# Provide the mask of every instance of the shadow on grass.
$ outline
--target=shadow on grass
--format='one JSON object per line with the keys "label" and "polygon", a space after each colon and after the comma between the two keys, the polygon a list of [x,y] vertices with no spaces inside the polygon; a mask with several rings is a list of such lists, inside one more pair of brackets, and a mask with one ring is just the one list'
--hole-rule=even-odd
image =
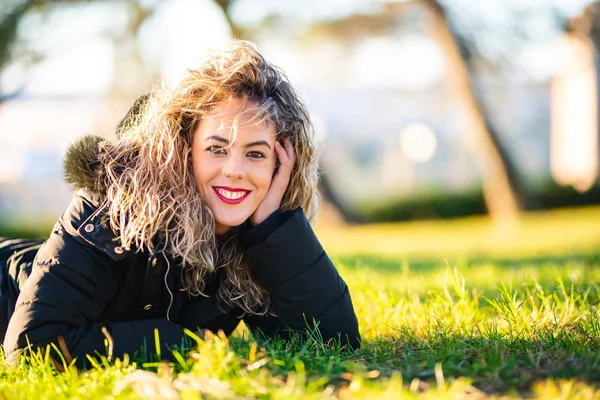
{"label": "shadow on grass", "polygon": [[[286,376],[301,362],[309,381],[322,381],[322,386],[332,385],[338,388],[347,385],[353,374],[371,381],[388,378],[400,372],[405,388],[423,390],[461,378],[468,378],[474,387],[488,394],[495,395],[518,394],[527,398],[534,394],[536,383],[544,380],[573,379],[596,388],[600,388],[600,325],[585,321],[569,328],[546,328],[538,330],[531,339],[519,334],[505,334],[492,330],[475,334],[456,334],[435,329],[426,337],[419,337],[407,328],[390,337],[364,342],[362,348],[350,354],[344,354],[335,349],[329,349],[325,346],[303,346],[280,342],[261,347],[261,354],[274,361],[268,367],[274,375]],[[233,345],[245,360],[249,342],[240,341]],[[378,371],[374,375],[368,371]]]}
{"label": "shadow on grass", "polygon": [[395,371],[399,371],[402,375],[404,382],[409,385],[416,379],[421,389],[426,389],[429,385],[439,383],[441,376],[446,381],[463,377],[469,378],[474,386],[488,394],[507,394],[516,391],[521,395],[531,396],[534,383],[548,379],[574,379],[597,388],[600,387],[600,342],[598,336],[590,337],[588,332],[575,330],[560,332],[541,332],[538,339],[533,340],[503,335],[476,337],[437,334],[426,342],[406,332],[391,340],[380,340],[375,343],[366,343],[356,361],[363,363],[369,370],[378,369],[383,376],[389,376]]}

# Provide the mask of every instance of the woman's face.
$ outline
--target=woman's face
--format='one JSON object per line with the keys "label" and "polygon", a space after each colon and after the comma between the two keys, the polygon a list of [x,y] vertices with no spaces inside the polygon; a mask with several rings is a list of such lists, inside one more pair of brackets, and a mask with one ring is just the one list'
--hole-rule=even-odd
{"label": "woman's face", "polygon": [[[275,144],[276,138],[276,128],[272,123],[251,124],[247,123],[255,115],[252,111],[255,105],[249,102],[244,109],[241,99],[233,99],[232,101],[218,105],[207,117],[201,120],[193,135],[192,152],[193,171],[198,187],[212,211],[216,221],[216,234],[223,234],[232,227],[240,225],[254,213],[267,193],[273,176],[276,162]],[[232,144],[230,140],[234,121],[237,116],[237,135]]]}

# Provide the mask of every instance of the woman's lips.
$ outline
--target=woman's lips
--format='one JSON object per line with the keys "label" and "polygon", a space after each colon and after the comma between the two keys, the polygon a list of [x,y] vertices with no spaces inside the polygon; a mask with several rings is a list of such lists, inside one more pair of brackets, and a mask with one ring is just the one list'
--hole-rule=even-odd
{"label": "woman's lips", "polygon": [[251,191],[243,189],[236,188],[222,187],[212,186],[213,189],[219,199],[228,204],[238,204],[245,200],[251,192]]}

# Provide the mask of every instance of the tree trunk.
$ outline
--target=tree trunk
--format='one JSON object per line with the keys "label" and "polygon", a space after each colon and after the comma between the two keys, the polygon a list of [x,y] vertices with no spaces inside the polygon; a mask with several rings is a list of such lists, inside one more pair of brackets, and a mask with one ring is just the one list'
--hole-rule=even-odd
{"label": "tree trunk", "polygon": [[579,33],[590,37],[594,45],[596,52],[600,55],[600,1],[595,1],[585,7],[585,8],[580,16],[572,19],[569,22],[568,30],[575,31]]}
{"label": "tree trunk", "polygon": [[234,39],[244,39],[244,35],[243,31],[240,26],[239,27],[231,17],[230,8],[234,1],[230,0],[214,0],[216,5],[221,9]]}
{"label": "tree trunk", "polygon": [[345,223],[360,223],[363,219],[356,213],[344,204],[344,203],[332,186],[327,175],[321,173],[319,187],[319,191],[322,195],[322,200],[325,204],[325,208],[331,212],[336,213],[335,219],[340,220]]}
{"label": "tree trunk", "polygon": [[521,192],[518,184],[516,171],[503,148],[497,134],[492,128],[483,108],[474,91],[471,81],[468,58],[461,52],[460,43],[450,26],[443,8],[437,0],[422,0],[431,12],[433,19],[432,28],[432,36],[444,53],[448,66],[447,82],[452,86],[452,92],[456,97],[459,103],[468,111],[469,125],[475,140],[477,150],[474,155],[481,172],[484,196],[489,213],[494,220],[504,222],[514,222],[518,217],[518,213],[521,208]]}

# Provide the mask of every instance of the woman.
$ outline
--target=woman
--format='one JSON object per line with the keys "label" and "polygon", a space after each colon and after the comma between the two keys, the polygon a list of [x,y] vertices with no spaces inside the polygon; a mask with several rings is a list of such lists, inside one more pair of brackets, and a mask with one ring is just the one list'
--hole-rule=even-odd
{"label": "woman", "polygon": [[282,72],[267,62],[250,42],[239,41],[231,51],[210,55],[197,70],[190,70],[172,91],[159,87],[149,96],[139,99],[119,127],[116,145],[95,137],[85,137],[70,148],[65,159],[65,175],[77,194],[45,243],[4,242],[5,253],[12,254],[1,272],[0,287],[8,326],[3,344],[9,365],[17,364],[19,355],[54,343],[68,362],[75,357],[77,366],[86,365],[86,355],[129,356],[141,355],[147,349],[155,349],[155,330],[158,334],[162,357],[168,357],[172,348],[186,343],[185,331],[220,330],[229,335],[242,319],[252,332],[271,338],[317,329],[324,340],[334,340],[356,349],[359,345],[358,326],[348,289],[318,242],[308,222],[315,214],[317,203],[317,163],[308,111]]}

